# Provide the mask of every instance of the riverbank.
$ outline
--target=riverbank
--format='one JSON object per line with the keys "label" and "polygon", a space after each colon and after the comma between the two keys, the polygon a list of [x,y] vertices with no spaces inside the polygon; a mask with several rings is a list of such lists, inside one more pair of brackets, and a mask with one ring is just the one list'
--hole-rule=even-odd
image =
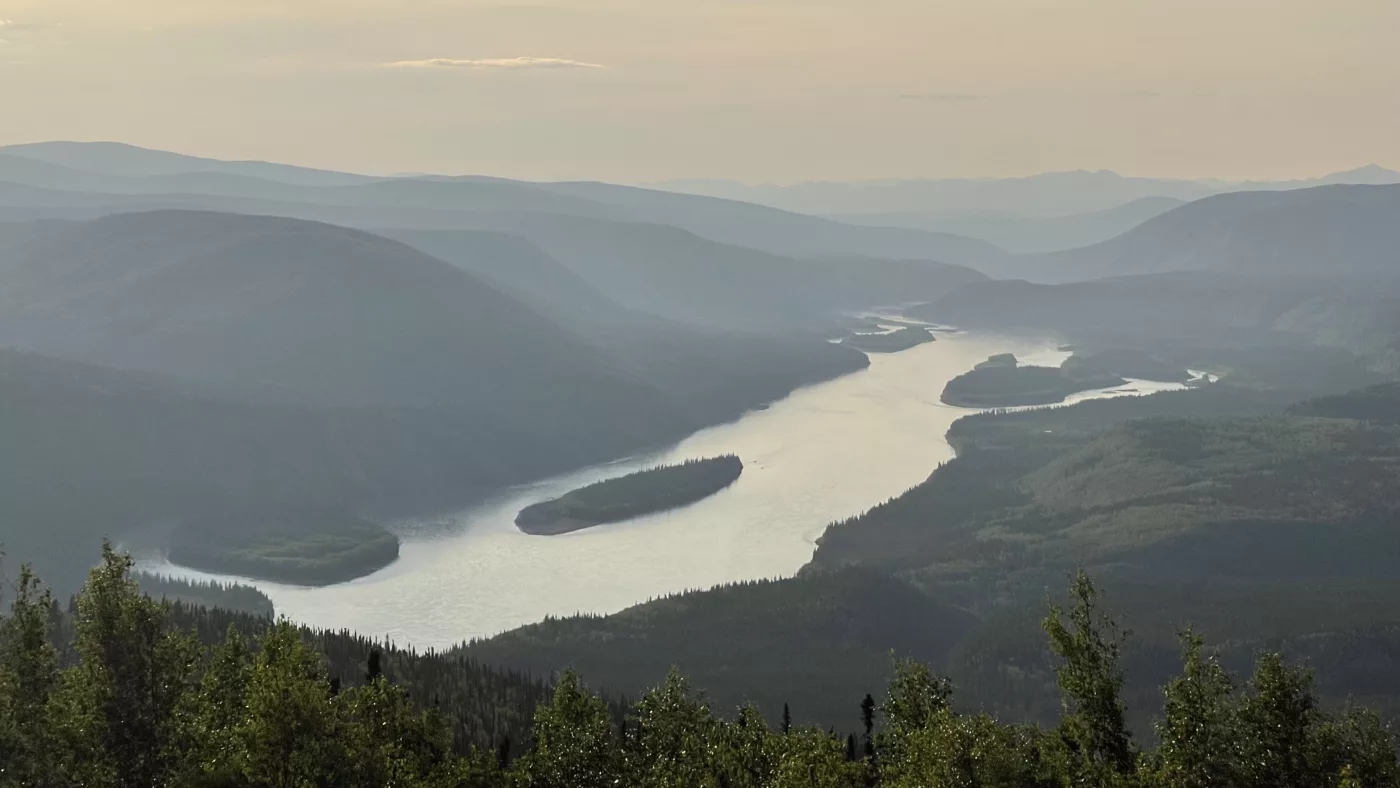
{"label": "riverbank", "polygon": [[[945,436],[954,421],[974,411],[940,404],[937,394],[947,382],[997,353],[1014,353],[1027,364],[1058,366],[1069,354],[1048,340],[966,333],[940,335],[939,340],[897,354],[873,354],[868,369],[805,388],[730,423],[703,430],[664,450],[572,472],[506,491],[470,509],[442,518],[388,525],[402,540],[399,561],[365,578],[324,588],[304,588],[252,580],[292,620],[389,637],[420,648],[447,647],[469,638],[488,636],[554,615],[614,612],[654,597],[731,582],[793,575],[812,558],[815,541],[830,523],[851,517],[922,482],[940,464],[955,456]],[[741,455],[746,466],[741,479],[718,493],[688,507],[543,539],[521,533],[513,521],[520,509],[596,482],[651,467],[726,453]],[[1132,383],[1112,392],[1083,392],[1067,401],[1145,392],[1151,388]],[[147,563],[165,573],[216,579],[152,557]]]}

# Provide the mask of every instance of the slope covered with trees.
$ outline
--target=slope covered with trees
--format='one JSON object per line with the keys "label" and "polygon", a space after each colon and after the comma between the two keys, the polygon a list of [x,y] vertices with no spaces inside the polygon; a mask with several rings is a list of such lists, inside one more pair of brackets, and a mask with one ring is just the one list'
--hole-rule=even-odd
{"label": "slope covered with trees", "polygon": [[[585,689],[576,673],[565,673],[551,693],[502,694],[488,671],[431,657],[459,679],[476,679],[482,701],[495,702],[491,733],[501,733],[501,713],[526,710],[533,718],[525,747],[505,738],[484,745],[451,707],[419,705],[424,677],[390,674],[381,651],[368,651],[360,675],[349,682],[332,673],[333,649],[282,622],[247,636],[236,621],[207,647],[184,623],[190,617],[140,595],[128,574],[129,562],[108,551],[68,615],[56,615],[51,599],[28,572],[22,574],[7,615],[0,622],[0,749],[6,782],[23,786],[428,786],[544,788],[726,786],[757,788],[933,788],[972,785],[1003,787],[1071,785],[1380,788],[1400,784],[1396,738],[1374,713],[1358,706],[1334,712],[1320,708],[1313,675],[1272,653],[1261,654],[1247,682],[1239,682],[1193,632],[1183,633],[1177,673],[1161,687],[1155,747],[1134,736],[1125,718],[1123,636],[1116,620],[1104,614],[1098,589],[1081,573],[1071,587],[1070,606],[1052,608],[1044,620],[1062,706],[1056,722],[1044,727],[1011,725],[962,709],[952,683],[915,661],[897,662],[881,702],[870,694],[852,703],[848,735],[793,724],[786,706],[776,730],[749,704],[726,716],[674,671],[625,712]],[[218,616],[195,614],[206,625]]]}
{"label": "slope covered with trees", "polygon": [[[1338,418],[1352,397],[1316,401],[1289,412],[1303,392],[1219,383],[1204,388],[1031,411],[974,415],[957,422],[949,436],[960,454],[912,490],[824,533],[811,565],[770,592],[741,586],[659,600],[615,616],[551,621],[469,646],[466,652],[541,671],[577,665],[602,671],[603,685],[635,692],[676,663],[718,641],[727,644],[728,656],[711,656],[707,687],[720,698],[742,700],[748,676],[767,674],[794,708],[825,725],[840,724],[805,673],[849,694],[860,692],[881,669],[871,656],[890,649],[928,661],[963,685],[967,702],[1015,720],[1046,722],[1057,708],[1051,666],[1037,648],[1036,611],[1047,587],[1081,564],[1093,569],[1141,628],[1141,637],[1125,654],[1135,675],[1126,691],[1129,718],[1142,725],[1151,718],[1156,686],[1169,675],[1179,629],[1191,623],[1223,642],[1222,659],[1239,670],[1262,648],[1308,658],[1331,678],[1325,688],[1332,697],[1357,696],[1388,710],[1398,706],[1393,683],[1400,679],[1400,609],[1390,603],[1397,587],[1393,500],[1400,499],[1400,435],[1381,419]],[[789,673],[794,662],[758,633],[798,620],[791,641],[810,644],[800,672]],[[882,594],[857,594],[854,588],[883,588],[922,619],[884,628]],[[828,595],[839,587],[868,602],[847,607]],[[1363,396],[1368,413],[1385,412],[1374,403],[1382,388]],[[1332,418],[1304,415],[1301,408],[1327,408]],[[799,611],[852,611],[808,618]],[[605,672],[610,662],[629,666],[627,671]]]}
{"label": "slope covered with trees", "polygon": [[5,410],[0,535],[18,557],[35,559],[59,587],[72,590],[86,569],[81,554],[63,547],[136,533],[159,548],[175,544],[182,558],[202,567],[303,583],[338,582],[380,567],[397,556],[397,541],[374,523],[463,505],[492,490],[652,446],[784,395],[794,387],[859,369],[866,357],[811,336],[750,338],[688,329],[661,320],[635,321],[600,296],[595,319],[552,318],[485,280],[395,242],[349,229],[276,218],[171,212],[112,217],[88,223],[34,223],[0,231],[0,269],[5,279],[0,342],[32,352],[0,351],[0,398]]}

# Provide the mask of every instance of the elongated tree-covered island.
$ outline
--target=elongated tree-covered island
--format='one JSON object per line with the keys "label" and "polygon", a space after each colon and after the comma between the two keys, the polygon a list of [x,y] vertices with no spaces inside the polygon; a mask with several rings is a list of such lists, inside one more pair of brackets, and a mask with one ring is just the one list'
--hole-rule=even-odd
{"label": "elongated tree-covered island", "polygon": [[842,341],[842,345],[866,352],[888,353],[897,352],[935,341],[933,333],[926,328],[915,326],[908,326],[885,333],[875,334],[853,334]]}
{"label": "elongated tree-covered island", "polygon": [[1127,382],[1123,377],[1087,367],[1066,365],[1059,368],[1021,365],[1013,354],[998,354],[979,364],[973,370],[948,382],[940,399],[946,404],[961,407],[984,408],[1046,405],[1061,402],[1071,395],[1082,391],[1119,386]]}
{"label": "elongated tree-covered island", "polygon": [[521,510],[515,524],[524,532],[535,535],[556,535],[598,525],[617,522],[694,503],[723,489],[739,478],[744,468],[741,460],[735,454],[689,461],[678,464],[660,466],[579,488],[555,499],[531,505]]}

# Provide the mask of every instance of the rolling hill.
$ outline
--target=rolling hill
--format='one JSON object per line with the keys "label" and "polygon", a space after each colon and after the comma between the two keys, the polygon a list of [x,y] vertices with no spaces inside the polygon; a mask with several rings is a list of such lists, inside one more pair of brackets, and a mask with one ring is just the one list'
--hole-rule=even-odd
{"label": "rolling hill", "polygon": [[1225,273],[1327,277],[1392,276],[1400,271],[1395,251],[1400,240],[1400,228],[1394,218],[1400,215],[1400,185],[1372,186],[1337,185],[1278,192],[1241,192],[1214,196],[1184,205],[1151,219],[1119,237],[1085,248],[1020,258],[1009,270],[1034,281],[1061,282],[1112,276],[1183,271],[1212,271]]}
{"label": "rolling hill", "polygon": [[[497,284],[397,242],[355,230],[288,219],[185,212],[118,215],[81,223],[58,221],[0,227],[0,344],[14,349],[4,369],[7,427],[18,430],[0,454],[16,487],[0,509],[10,527],[75,541],[198,520],[208,530],[196,545],[223,544],[213,536],[256,518],[268,534],[258,551],[297,566],[283,535],[309,522],[352,535],[366,532],[358,514],[392,517],[439,512],[495,489],[653,446],[786,394],[792,388],[863,367],[865,356],[817,339],[695,331],[619,308],[518,239],[489,235],[470,257],[533,273]],[[557,281],[589,309],[569,314],[542,284]],[[22,559],[32,544],[0,535]],[[348,561],[355,539],[341,539]]]}

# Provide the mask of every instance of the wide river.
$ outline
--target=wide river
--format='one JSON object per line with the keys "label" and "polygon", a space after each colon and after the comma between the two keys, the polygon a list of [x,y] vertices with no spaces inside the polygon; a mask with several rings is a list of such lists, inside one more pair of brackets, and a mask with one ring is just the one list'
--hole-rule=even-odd
{"label": "wide river", "polygon": [[[939,341],[895,354],[873,354],[869,369],[803,389],[735,421],[700,431],[671,448],[521,486],[435,523],[403,523],[396,526],[403,540],[400,560],[377,573],[349,583],[313,589],[243,579],[267,593],[282,616],[319,627],[350,630],[420,648],[443,648],[553,616],[613,612],[660,595],[736,581],[792,575],[808,561],[827,523],[853,516],[919,483],[954,454],[944,437],[953,421],[973,411],[944,405],[938,400],[946,382],[996,353],[1014,352],[1024,363],[1056,366],[1068,355],[1047,341],[981,334],[941,334]],[[741,478],[728,489],[686,508],[555,537],[528,536],[517,530],[512,520],[523,506],[560,495],[576,487],[653,465],[726,453],[736,453],[746,465]],[[235,580],[194,571],[151,557],[139,562],[144,570],[190,578]],[[1180,388],[1169,384],[1136,382],[1121,389],[1082,393],[1069,401]]]}

